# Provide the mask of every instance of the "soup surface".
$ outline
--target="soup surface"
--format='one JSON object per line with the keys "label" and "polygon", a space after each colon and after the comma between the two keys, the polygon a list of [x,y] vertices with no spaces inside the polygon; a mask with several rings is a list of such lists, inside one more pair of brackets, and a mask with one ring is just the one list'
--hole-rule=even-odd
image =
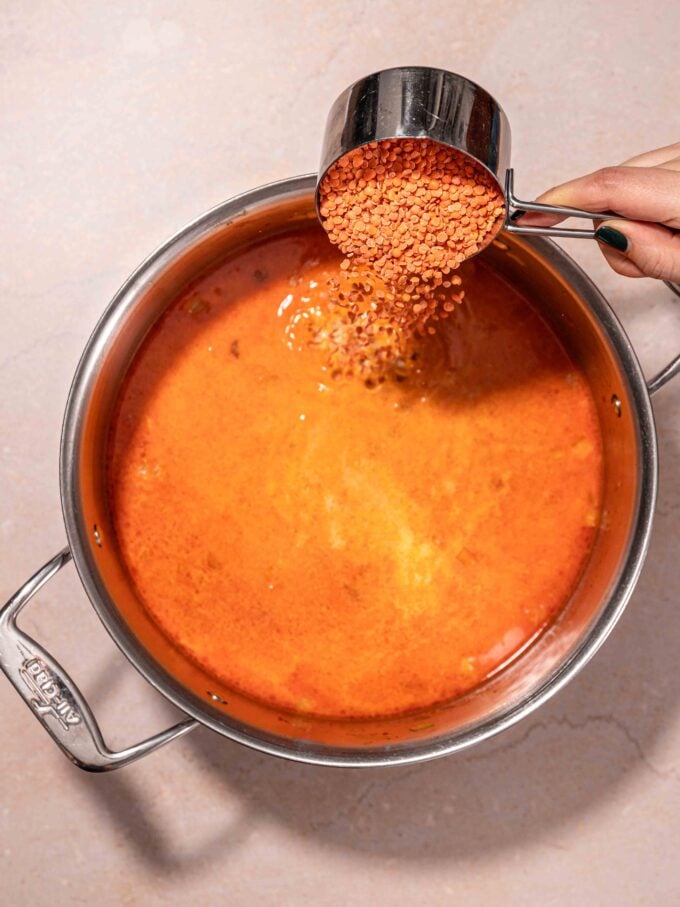
{"label": "soup surface", "polygon": [[321,715],[354,717],[396,714],[450,699],[473,688],[519,653],[561,610],[580,577],[599,521],[602,477],[601,445],[596,412],[586,381],[529,302],[477,259],[462,268],[466,300],[422,347],[414,370],[369,389],[360,379],[334,381],[324,369],[324,352],[296,345],[289,329],[324,302],[326,280],[338,272],[340,258],[318,228],[309,227],[242,250],[184,292],[166,311],[140,349],[125,379],[110,439],[108,482],[111,511],[120,551],[142,603],[173,644],[225,685],[284,708]]}

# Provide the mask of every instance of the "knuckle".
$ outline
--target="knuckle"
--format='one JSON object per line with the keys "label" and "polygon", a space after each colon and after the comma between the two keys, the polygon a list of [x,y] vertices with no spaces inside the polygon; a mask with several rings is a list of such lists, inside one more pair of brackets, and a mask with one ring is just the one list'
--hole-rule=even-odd
{"label": "knuckle", "polygon": [[608,196],[616,192],[620,187],[625,176],[621,167],[610,166],[601,169],[592,174],[591,180],[594,187],[603,195]]}

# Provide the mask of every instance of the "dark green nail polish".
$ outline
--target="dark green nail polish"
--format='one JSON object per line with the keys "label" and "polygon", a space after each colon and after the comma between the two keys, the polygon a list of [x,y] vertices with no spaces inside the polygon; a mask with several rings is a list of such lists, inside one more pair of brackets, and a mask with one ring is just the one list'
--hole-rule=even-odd
{"label": "dark green nail polish", "polygon": [[527,213],[526,211],[519,209],[518,209],[510,216],[510,220],[513,222],[517,221]]}
{"label": "dark green nail polish", "polygon": [[607,226],[602,226],[596,230],[595,237],[601,242],[610,246],[620,252],[625,253],[628,249],[629,244],[626,236],[617,229]]}

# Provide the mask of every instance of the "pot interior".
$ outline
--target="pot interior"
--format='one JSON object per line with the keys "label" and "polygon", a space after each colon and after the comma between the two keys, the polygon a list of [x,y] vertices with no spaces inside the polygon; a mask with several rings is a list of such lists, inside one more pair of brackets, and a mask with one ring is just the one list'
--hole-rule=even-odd
{"label": "pot interior", "polygon": [[568,679],[604,639],[625,604],[637,576],[646,545],[655,487],[655,450],[649,403],[637,364],[623,332],[603,299],[577,267],[548,241],[503,235],[483,253],[484,260],[529,298],[553,328],[589,380],[598,411],[604,446],[604,514],[584,575],[560,616],[524,654],[470,695],[419,713],[379,720],[331,720],[284,713],[220,685],[169,643],[139,602],[119,556],[104,493],[106,441],[116,397],[127,368],[151,326],[184,286],[242,245],[314,220],[313,178],[301,178],[251,193],[210,212],[155,253],[126,283],[101,320],[80,363],[67,409],[62,452],[62,497],[69,540],[81,578],[103,622],[128,657],[148,679],[179,706],[219,732],[267,751],[304,760],[340,764],[373,764],[430,757],[463,747],[517,720]]}

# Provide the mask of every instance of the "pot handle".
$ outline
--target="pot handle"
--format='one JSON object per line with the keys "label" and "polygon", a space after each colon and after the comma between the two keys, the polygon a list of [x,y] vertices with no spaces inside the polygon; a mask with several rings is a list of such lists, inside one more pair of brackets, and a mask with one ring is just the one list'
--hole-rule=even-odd
{"label": "pot handle", "polygon": [[94,772],[108,771],[135,761],[194,728],[198,723],[193,719],[187,719],[160,733],[119,752],[112,752],[106,745],[96,719],[78,687],[54,658],[16,626],[16,620],[21,610],[42,587],[50,579],[72,558],[67,547],[46,564],[19,589],[0,611],[0,666],[33,713],[69,759],[82,769]]}
{"label": "pot handle", "polygon": [[659,390],[674,377],[680,373],[680,354],[679,354],[651,379],[647,383],[647,388],[650,395],[654,395]]}
{"label": "pot handle", "polygon": [[[647,388],[650,395],[654,394],[673,378],[680,373],[680,353],[651,379],[647,383]],[[680,297],[680,284],[672,283],[668,281],[663,281],[676,296]]]}

